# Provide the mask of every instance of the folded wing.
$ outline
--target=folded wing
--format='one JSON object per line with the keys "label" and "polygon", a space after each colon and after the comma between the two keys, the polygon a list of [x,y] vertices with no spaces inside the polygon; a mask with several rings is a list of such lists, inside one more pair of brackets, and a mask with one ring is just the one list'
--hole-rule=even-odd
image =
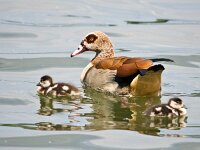
{"label": "folded wing", "polygon": [[140,70],[147,70],[151,65],[152,67],[153,62],[151,60],[142,58],[134,58],[126,57],[122,56],[124,57],[117,57],[109,58],[102,60],[95,65],[96,68],[99,69],[104,69],[117,70],[117,76],[120,77],[126,77],[134,74],[140,72]]}

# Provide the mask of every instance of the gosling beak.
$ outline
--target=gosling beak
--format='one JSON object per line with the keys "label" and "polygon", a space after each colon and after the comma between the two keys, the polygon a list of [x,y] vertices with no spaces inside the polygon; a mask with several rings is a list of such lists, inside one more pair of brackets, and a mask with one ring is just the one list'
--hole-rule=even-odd
{"label": "gosling beak", "polygon": [[78,49],[74,51],[71,55],[71,57],[73,57],[80,54],[81,53],[82,53],[87,50],[85,46],[79,45]]}
{"label": "gosling beak", "polygon": [[41,86],[40,82],[35,86]]}
{"label": "gosling beak", "polygon": [[187,109],[186,105],[183,105],[183,108]]}

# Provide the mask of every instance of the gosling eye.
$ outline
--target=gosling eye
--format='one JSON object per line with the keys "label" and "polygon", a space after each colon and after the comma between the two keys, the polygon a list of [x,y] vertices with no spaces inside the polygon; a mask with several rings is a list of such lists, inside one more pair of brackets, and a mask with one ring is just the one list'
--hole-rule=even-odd
{"label": "gosling eye", "polygon": [[41,81],[41,84],[46,84],[46,81]]}

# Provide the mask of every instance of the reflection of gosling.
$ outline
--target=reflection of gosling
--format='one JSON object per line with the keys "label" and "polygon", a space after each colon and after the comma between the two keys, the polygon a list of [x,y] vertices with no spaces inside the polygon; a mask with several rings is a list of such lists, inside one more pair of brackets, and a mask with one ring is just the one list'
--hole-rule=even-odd
{"label": "reflection of gosling", "polygon": [[178,129],[186,127],[187,121],[187,116],[183,115],[184,116],[176,117],[156,117],[146,118],[146,126],[148,126],[152,128],[161,128],[174,129]]}
{"label": "reflection of gosling", "polygon": [[43,76],[42,76],[39,83],[37,85],[38,87],[37,92],[40,94],[44,95],[61,96],[67,96],[80,95],[80,93],[79,89],[72,85],[67,83],[53,83],[53,81],[51,77],[47,75]]}
{"label": "reflection of gosling", "polygon": [[171,98],[167,104],[164,104],[156,105],[152,107],[151,107],[144,112],[145,115],[152,116],[169,116],[167,117],[176,116],[182,116],[187,114],[186,108],[185,107],[181,99],[177,98]]}

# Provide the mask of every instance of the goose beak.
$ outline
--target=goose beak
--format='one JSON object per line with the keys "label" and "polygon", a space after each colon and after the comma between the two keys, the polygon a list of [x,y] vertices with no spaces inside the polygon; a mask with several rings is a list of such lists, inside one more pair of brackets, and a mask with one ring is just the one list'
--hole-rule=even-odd
{"label": "goose beak", "polygon": [[71,55],[71,57],[73,57],[80,54],[81,53],[82,53],[87,50],[85,46],[79,45],[78,49],[74,51]]}

